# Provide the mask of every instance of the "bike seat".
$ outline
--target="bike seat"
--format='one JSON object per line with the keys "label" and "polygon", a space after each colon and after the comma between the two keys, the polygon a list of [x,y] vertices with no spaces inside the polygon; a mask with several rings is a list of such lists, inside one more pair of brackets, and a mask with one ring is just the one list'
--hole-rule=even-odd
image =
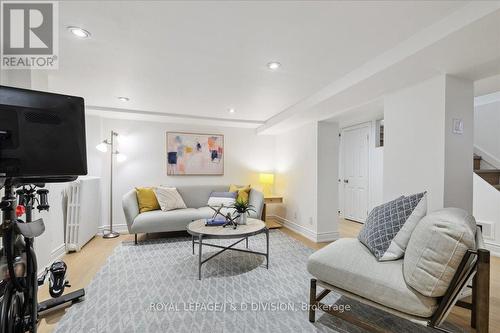
{"label": "bike seat", "polygon": [[32,238],[40,236],[45,230],[45,226],[42,218],[40,218],[36,220],[28,223],[20,222],[19,221],[15,223],[15,230],[19,233],[28,238]]}

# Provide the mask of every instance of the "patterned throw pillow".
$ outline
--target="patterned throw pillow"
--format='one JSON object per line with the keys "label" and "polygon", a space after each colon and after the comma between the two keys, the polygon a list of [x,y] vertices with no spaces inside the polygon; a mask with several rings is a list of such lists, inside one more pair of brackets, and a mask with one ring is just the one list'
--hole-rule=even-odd
{"label": "patterned throw pillow", "polygon": [[214,192],[216,191],[212,192],[209,198],[207,205],[210,206],[214,207],[215,206],[219,206],[224,205],[222,206],[228,207],[234,204],[236,200],[237,194],[236,192]]}
{"label": "patterned throw pillow", "polygon": [[411,233],[419,221],[426,215],[427,207],[426,193],[425,192],[407,196],[403,196],[389,202],[376,207],[370,212],[368,218],[358,236],[358,238],[374,255],[380,261],[396,260],[402,257],[410,238]]}
{"label": "patterned throw pillow", "polygon": [[181,196],[175,187],[156,187],[154,191],[158,200],[160,206],[162,211],[167,211],[175,209],[182,209],[187,208]]}

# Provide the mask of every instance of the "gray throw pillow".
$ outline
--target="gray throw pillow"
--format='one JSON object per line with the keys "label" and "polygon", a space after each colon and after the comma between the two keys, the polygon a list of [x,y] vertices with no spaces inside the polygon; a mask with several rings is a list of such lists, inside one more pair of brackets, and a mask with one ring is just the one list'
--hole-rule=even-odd
{"label": "gray throw pillow", "polygon": [[[420,219],[424,217],[426,213],[426,203],[425,192],[407,196],[403,196],[389,202],[376,207],[371,211],[363,227],[358,236],[359,241],[367,247],[379,261],[396,260],[403,256],[409,237],[400,237],[404,234],[411,233]],[[410,220],[411,228],[402,228],[408,220]],[[405,238],[405,244],[400,245],[400,241],[396,242],[393,240],[400,240]],[[402,233],[401,234],[398,238],[398,233]]]}

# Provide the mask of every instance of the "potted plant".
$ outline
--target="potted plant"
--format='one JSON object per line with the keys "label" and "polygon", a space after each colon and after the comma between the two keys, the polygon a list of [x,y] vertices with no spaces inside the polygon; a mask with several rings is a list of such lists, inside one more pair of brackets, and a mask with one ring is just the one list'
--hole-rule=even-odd
{"label": "potted plant", "polygon": [[251,211],[255,212],[255,210],[253,206],[248,203],[250,202],[241,200],[236,200],[236,202],[229,208],[233,208],[238,214],[238,223],[243,225],[247,223],[247,217]]}

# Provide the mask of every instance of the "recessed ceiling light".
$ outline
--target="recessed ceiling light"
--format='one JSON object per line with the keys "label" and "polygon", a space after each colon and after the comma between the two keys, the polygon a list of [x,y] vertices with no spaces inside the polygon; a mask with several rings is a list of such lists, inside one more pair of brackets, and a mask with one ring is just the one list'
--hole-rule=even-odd
{"label": "recessed ceiling light", "polygon": [[122,96],[118,97],[117,98],[117,99],[123,102],[127,102],[131,99],[130,98]]}
{"label": "recessed ceiling light", "polygon": [[274,71],[280,68],[281,66],[282,65],[278,62],[269,62],[267,65],[267,66],[269,69]]}
{"label": "recessed ceiling light", "polygon": [[233,108],[231,108],[229,109],[228,110],[229,113],[234,113],[235,111],[235,109]]}
{"label": "recessed ceiling light", "polygon": [[68,26],[67,29],[75,36],[82,39],[90,38],[91,35],[90,32],[84,29],[77,27],[72,26]]}

